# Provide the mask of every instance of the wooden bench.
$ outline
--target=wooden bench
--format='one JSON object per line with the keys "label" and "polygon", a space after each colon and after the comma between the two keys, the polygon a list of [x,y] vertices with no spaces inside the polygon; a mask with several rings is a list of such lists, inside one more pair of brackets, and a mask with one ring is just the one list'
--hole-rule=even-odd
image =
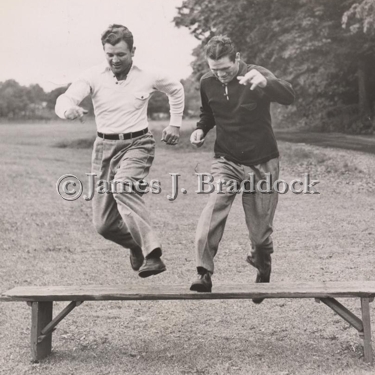
{"label": "wooden bench", "polygon": [[[0,296],[0,301],[26,301],[32,310],[31,335],[31,346],[32,360],[36,362],[49,355],[51,351],[52,333],[59,322],[84,301],[137,300],[196,300],[272,298],[314,298],[317,302],[321,301],[356,329],[364,341],[364,357],[366,362],[373,363],[373,357],[371,339],[371,327],[369,303],[373,301],[375,294],[375,281],[364,281],[362,282],[331,282],[309,283],[280,283],[241,285],[214,285],[213,293],[202,293],[190,292],[187,286],[128,286],[119,287],[101,286],[84,286],[80,287],[74,286],[64,287],[60,286],[48,287],[17,287],[6,292]],[[362,317],[359,318],[334,298],[360,298],[361,304]],[[54,318],[52,314],[54,301],[70,301],[69,305],[65,308]]]}

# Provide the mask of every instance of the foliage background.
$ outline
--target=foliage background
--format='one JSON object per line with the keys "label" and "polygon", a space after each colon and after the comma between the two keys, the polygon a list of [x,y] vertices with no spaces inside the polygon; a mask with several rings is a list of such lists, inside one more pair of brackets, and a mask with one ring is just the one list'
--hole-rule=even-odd
{"label": "foliage background", "polygon": [[375,86],[375,79],[373,67],[375,62],[374,23],[375,0],[365,0],[359,3],[352,0],[242,0],[235,1],[227,0],[185,0],[179,9],[174,21],[177,27],[187,27],[202,44],[194,50],[193,76],[197,82],[207,68],[204,57],[203,45],[214,35],[225,34],[232,38],[244,61],[258,64],[267,67],[277,75],[291,82],[297,93],[296,105],[287,110],[276,108],[279,117],[284,118],[284,123],[310,127],[318,130],[331,131],[335,130],[358,133],[373,133]]}

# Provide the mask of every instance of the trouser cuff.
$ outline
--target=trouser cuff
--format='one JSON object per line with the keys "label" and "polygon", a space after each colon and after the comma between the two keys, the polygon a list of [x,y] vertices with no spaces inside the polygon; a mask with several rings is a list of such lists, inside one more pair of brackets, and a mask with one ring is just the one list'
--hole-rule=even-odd
{"label": "trouser cuff", "polygon": [[197,267],[197,271],[199,275],[203,275],[207,273],[209,273],[211,276],[213,273],[213,272],[206,269],[206,268],[199,266]]}

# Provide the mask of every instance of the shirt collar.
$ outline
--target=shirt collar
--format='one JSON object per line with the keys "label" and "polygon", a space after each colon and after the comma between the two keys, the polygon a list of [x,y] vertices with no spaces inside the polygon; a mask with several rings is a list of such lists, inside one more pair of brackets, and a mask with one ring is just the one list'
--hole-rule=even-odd
{"label": "shirt collar", "polygon": [[247,72],[247,65],[244,61],[240,60],[239,63],[239,70],[237,74],[237,76],[244,76]]}

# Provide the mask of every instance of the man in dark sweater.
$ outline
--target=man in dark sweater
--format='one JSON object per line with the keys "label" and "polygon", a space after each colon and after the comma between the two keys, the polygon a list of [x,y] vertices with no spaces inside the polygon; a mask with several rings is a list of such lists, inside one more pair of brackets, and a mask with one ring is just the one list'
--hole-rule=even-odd
{"label": "man in dark sweater", "polygon": [[[200,118],[196,129],[191,136],[191,143],[199,147],[203,144],[206,133],[216,125],[217,136],[214,148],[215,156],[211,172],[215,180],[224,181],[224,191],[220,194],[216,192],[211,193],[209,200],[200,217],[195,240],[198,276],[197,280],[193,282],[190,289],[199,292],[210,292],[212,287],[211,275],[214,271],[214,258],[224,231],[225,223],[236,194],[229,187],[234,182],[239,186],[243,187],[252,180],[253,184],[265,179],[268,175],[272,183],[278,179],[279,169],[279,154],[275,137],[271,126],[270,103],[275,102],[286,105],[292,104],[294,100],[294,91],[289,83],[277,78],[265,68],[243,62],[230,39],[225,36],[218,36],[211,39],[206,46],[206,58],[211,71],[203,76],[200,83],[201,100],[202,104]],[[273,245],[271,237],[273,220],[278,198],[276,191],[270,193],[252,192],[242,192],[242,201],[251,244],[251,250],[247,258],[248,262],[257,269],[256,282],[269,282],[271,270],[271,256]],[[261,303],[261,298],[253,302]]]}

